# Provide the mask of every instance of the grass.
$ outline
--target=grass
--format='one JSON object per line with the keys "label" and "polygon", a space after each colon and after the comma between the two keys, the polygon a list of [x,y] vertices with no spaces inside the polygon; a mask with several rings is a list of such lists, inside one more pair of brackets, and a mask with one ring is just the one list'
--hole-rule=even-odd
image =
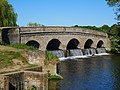
{"label": "grass", "polygon": [[31,46],[29,46],[25,44],[10,44],[12,45],[8,45],[17,49],[30,50],[37,50],[37,49]]}
{"label": "grass", "polygon": [[59,61],[58,57],[52,54],[51,52],[47,51],[46,50],[45,63],[47,66],[49,63],[54,64],[58,63]]}
{"label": "grass", "polygon": [[13,59],[17,59],[22,61],[22,63],[27,64],[27,61],[20,53],[12,51],[0,51],[0,68],[2,68],[10,66],[14,66],[16,64],[13,63]]}
{"label": "grass", "polygon": [[0,42],[0,45],[5,46],[13,47],[13,48],[26,50],[38,50],[32,46],[29,46],[25,44],[15,43],[17,44],[6,44],[2,42]]}
{"label": "grass", "polygon": [[49,82],[51,80],[59,80],[63,79],[63,77],[59,75],[49,75],[48,78]]}
{"label": "grass", "polygon": [[0,74],[4,74],[9,73],[20,71],[21,70],[14,70],[10,71],[6,71],[0,72]]}

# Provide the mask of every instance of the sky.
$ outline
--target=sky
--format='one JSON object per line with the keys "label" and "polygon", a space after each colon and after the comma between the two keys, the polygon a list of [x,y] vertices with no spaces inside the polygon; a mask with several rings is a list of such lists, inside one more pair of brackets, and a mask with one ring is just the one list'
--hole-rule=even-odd
{"label": "sky", "polygon": [[46,26],[72,26],[76,25],[85,26],[89,25],[94,26],[98,26],[98,27],[103,25],[106,24],[110,26],[116,23],[117,21],[113,18],[115,18],[115,14],[114,13],[113,8],[108,6],[105,0],[8,0],[9,3],[12,4],[13,7],[15,12],[18,14],[17,24],[20,26],[28,26],[26,25],[30,22],[42,24]]}

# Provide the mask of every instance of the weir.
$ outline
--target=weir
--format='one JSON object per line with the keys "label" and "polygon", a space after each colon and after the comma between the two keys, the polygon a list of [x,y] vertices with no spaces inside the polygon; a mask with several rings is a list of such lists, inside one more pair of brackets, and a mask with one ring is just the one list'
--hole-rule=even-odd
{"label": "weir", "polygon": [[104,47],[102,48],[97,48],[96,50],[97,54],[104,53],[106,53],[106,49]]}
{"label": "weir", "polygon": [[83,56],[83,53],[81,49],[69,49],[71,50],[67,50],[67,56]]}
{"label": "weir", "polygon": [[96,50],[93,48],[88,48],[90,49],[85,49],[84,51],[84,55],[89,55],[87,56],[91,55],[95,55],[96,54]]}
{"label": "weir", "polygon": [[107,54],[106,49],[102,47],[103,48],[95,48],[97,49],[93,48],[85,49],[84,50],[80,49],[72,49],[66,50],[66,57],[65,54],[62,50],[52,50],[48,52],[50,52],[54,55],[58,57],[59,58],[65,58],[72,57],[79,58],[83,58],[85,56],[89,56],[102,55]]}
{"label": "weir", "polygon": [[52,51],[47,51],[58,57],[59,58],[65,57],[64,52],[61,50],[52,50],[54,51],[50,50]]}

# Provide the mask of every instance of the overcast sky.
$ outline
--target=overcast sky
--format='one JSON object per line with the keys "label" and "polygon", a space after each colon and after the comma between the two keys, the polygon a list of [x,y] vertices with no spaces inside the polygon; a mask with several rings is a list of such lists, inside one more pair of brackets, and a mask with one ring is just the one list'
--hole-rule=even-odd
{"label": "overcast sky", "polygon": [[35,22],[48,26],[64,26],[83,25],[89,25],[93,26],[93,25],[97,26],[101,26],[105,24],[110,25],[110,26],[115,23],[116,23],[115,16],[112,8],[107,5],[105,0],[8,0],[10,4],[12,4],[15,11],[18,15],[18,19],[17,21],[18,25],[22,26],[26,26],[29,22]]}

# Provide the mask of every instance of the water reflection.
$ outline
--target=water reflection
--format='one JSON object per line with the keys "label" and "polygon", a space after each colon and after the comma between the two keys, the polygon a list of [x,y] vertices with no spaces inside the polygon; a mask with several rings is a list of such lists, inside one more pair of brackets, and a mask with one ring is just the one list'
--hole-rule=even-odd
{"label": "water reflection", "polygon": [[73,60],[69,60],[61,62],[60,67],[60,73],[64,78],[63,80],[55,82],[56,81],[53,81],[49,82],[49,90],[119,90],[120,88],[120,56],[118,55],[112,55],[110,56],[99,56],[91,58]]}

